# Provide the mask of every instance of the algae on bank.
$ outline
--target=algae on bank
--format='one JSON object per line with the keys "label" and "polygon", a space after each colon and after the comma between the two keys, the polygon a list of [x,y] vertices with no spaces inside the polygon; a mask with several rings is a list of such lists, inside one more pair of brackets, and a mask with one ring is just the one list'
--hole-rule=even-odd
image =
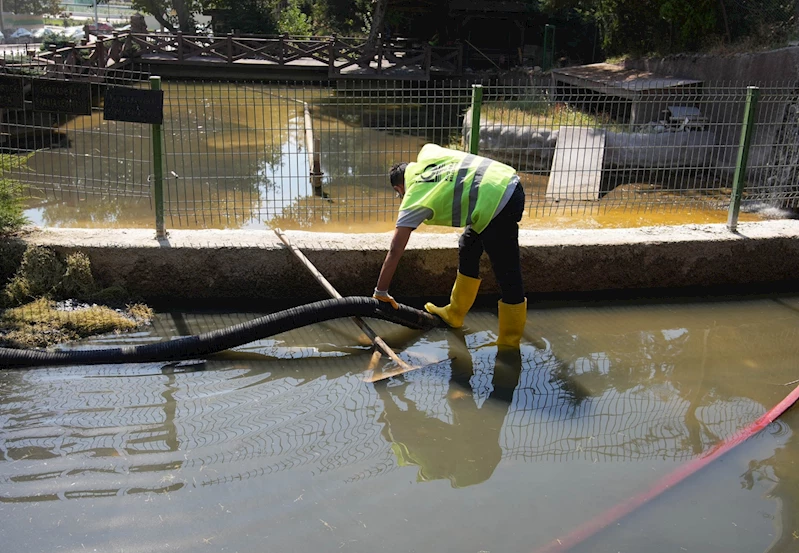
{"label": "algae on bank", "polygon": [[[79,252],[68,255],[63,261],[52,249],[38,246],[27,248],[14,275],[4,287],[0,295],[0,322],[0,346],[22,348],[43,347],[96,335],[134,330],[151,322],[154,312],[144,304],[125,305],[123,298],[128,295],[116,286],[101,289],[94,280],[89,259],[85,254]],[[101,304],[106,302],[121,306],[117,308]]]}

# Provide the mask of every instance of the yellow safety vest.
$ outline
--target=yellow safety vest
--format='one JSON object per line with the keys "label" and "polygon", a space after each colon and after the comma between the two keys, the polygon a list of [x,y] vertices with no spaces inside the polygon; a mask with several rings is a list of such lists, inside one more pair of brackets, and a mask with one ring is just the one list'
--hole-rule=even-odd
{"label": "yellow safety vest", "polygon": [[478,233],[482,232],[491,221],[510,181],[517,172],[511,167],[491,159],[426,143],[419,153],[416,162],[409,163],[405,170],[405,194],[400,209],[402,211],[422,207],[432,210],[434,214],[424,222],[432,225],[462,227],[470,225]]}

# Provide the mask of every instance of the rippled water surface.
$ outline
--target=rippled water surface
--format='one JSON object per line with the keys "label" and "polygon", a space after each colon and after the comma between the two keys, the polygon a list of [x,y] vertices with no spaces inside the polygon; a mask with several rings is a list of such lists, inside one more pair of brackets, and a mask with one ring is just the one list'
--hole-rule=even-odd
{"label": "rippled water surface", "polygon": [[[370,322],[409,363],[426,368],[376,383],[363,382],[370,357],[353,322],[342,320],[301,329],[258,342],[204,362],[0,371],[0,541],[3,552],[297,551],[390,551],[537,552],[554,540],[574,535],[600,516],[613,523],[576,545],[574,551],[670,551],[793,552],[799,542],[799,446],[792,429],[799,426],[799,411],[791,411],[750,440],[621,519],[608,518],[613,509],[745,429],[799,385],[799,296],[730,301],[572,306],[530,309],[521,355],[498,354],[494,346],[495,310],[472,312],[463,330],[420,333],[377,321]],[[161,315],[152,331],[98,340],[101,344],[143,342],[225,326],[251,317],[243,314]]]}

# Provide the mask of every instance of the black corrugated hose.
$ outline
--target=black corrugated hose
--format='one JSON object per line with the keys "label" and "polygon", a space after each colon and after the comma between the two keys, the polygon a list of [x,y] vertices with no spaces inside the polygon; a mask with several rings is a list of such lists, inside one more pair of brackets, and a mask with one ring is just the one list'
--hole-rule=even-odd
{"label": "black corrugated hose", "polygon": [[351,317],[366,317],[382,319],[414,329],[428,329],[442,324],[441,319],[428,313],[400,304],[397,310],[385,303],[369,297],[347,297],[321,301],[285,310],[226,328],[205,333],[152,344],[101,349],[54,351],[0,348],[0,368],[29,368],[39,366],[109,364],[173,361],[196,359],[297,328],[333,319]]}

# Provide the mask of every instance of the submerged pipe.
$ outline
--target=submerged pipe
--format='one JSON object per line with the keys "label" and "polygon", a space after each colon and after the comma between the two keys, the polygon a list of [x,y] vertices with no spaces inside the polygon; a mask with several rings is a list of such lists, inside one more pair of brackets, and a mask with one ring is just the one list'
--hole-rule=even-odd
{"label": "submerged pipe", "polygon": [[106,364],[156,362],[195,359],[308,325],[333,319],[348,317],[369,317],[382,319],[411,328],[423,330],[441,325],[441,320],[436,316],[401,304],[396,310],[384,303],[370,297],[348,297],[321,301],[285,310],[226,328],[201,334],[153,344],[87,350],[49,351],[0,348],[0,368],[28,368],[38,366]]}

